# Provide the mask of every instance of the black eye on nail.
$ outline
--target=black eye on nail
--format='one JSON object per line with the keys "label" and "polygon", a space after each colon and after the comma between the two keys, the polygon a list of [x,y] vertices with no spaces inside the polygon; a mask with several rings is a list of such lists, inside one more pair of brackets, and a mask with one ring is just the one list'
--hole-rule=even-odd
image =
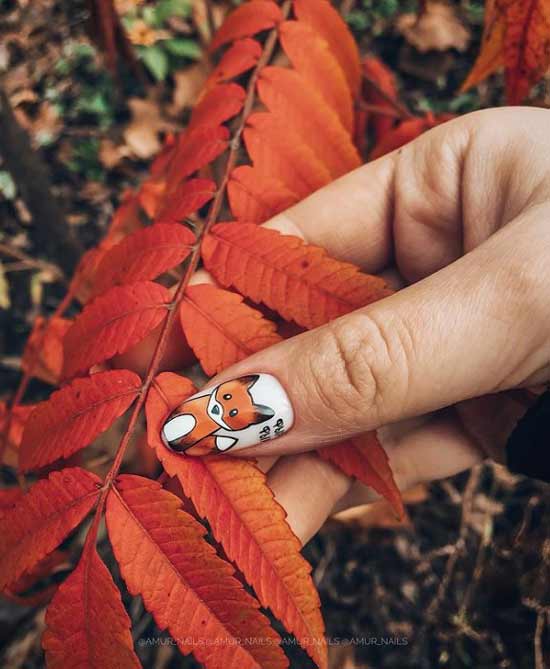
{"label": "black eye on nail", "polygon": [[227,393],[223,395],[223,399],[226,400],[230,400],[232,399],[232,395],[228,393]]}
{"label": "black eye on nail", "polygon": [[232,417],[236,416],[238,413],[238,409],[233,409],[229,412],[229,416]]}

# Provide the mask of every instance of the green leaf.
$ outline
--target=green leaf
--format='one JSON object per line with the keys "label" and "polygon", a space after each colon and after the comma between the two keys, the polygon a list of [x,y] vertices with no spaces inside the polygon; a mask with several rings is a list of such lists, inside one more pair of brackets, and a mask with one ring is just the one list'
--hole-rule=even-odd
{"label": "green leaf", "polygon": [[200,59],[202,55],[202,50],[198,44],[193,39],[179,38],[174,39],[169,39],[162,42],[163,46],[173,55],[196,60]]}
{"label": "green leaf", "polygon": [[159,23],[161,23],[174,16],[182,17],[186,17],[190,15],[191,7],[191,3],[186,0],[160,0],[155,9],[156,18]]}
{"label": "green leaf", "polygon": [[0,169],[0,192],[6,200],[14,200],[17,191],[15,183],[12,178],[9,172]]}
{"label": "green leaf", "polygon": [[149,47],[141,47],[139,51],[142,59],[147,68],[148,68],[157,81],[164,81],[168,73],[169,65],[168,57],[165,51],[158,45],[154,45]]}

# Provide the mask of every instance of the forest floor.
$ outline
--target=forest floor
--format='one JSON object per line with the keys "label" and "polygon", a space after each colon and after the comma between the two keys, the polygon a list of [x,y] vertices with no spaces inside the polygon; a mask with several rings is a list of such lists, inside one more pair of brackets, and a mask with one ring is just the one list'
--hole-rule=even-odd
{"label": "forest floor", "polygon": [[[408,519],[398,524],[383,502],[330,521],[305,548],[321,595],[330,646],[331,669],[419,669],[435,667],[514,668],[550,666],[550,551],[542,552],[550,524],[550,494],[547,486],[509,474],[504,468],[487,464],[445,481],[418,488],[407,496]],[[208,70],[203,50],[210,37],[210,21],[219,22],[227,6],[195,2],[121,0],[117,3],[142,66],[141,77],[128,70],[115,82],[85,30],[86,4],[67,0],[0,0],[0,82],[17,117],[50,170],[53,195],[65,210],[66,220],[84,249],[99,241],[124,191],[140,182],[166,134],[183,128]],[[454,0],[451,19],[437,18],[425,32],[415,33],[408,12],[415,10],[416,2],[343,0],[342,7],[364,53],[375,52],[394,70],[400,83],[403,103],[415,114],[428,111],[464,113],[500,102],[501,88],[498,77],[475,92],[456,94],[477,53],[483,17],[483,3],[476,0]],[[0,400],[17,386],[23,344],[36,314],[53,312],[63,294],[66,269],[37,244],[36,225],[5,165],[0,164]],[[39,637],[44,625],[43,612],[0,599],[0,666],[8,669],[42,667]],[[181,658],[167,637],[158,631],[138,600],[129,605],[138,652],[146,668],[195,667],[193,660]],[[287,639],[294,668],[310,667],[304,654]],[[46,387],[34,382],[30,390],[32,400],[43,398]]]}

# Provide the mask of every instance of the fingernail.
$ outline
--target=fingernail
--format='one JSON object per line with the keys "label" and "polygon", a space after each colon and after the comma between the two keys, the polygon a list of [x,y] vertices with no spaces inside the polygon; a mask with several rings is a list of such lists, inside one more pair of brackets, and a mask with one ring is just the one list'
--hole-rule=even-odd
{"label": "fingernail", "polygon": [[161,434],[164,443],[171,450],[189,455],[200,455],[240,450],[274,439],[289,430],[293,423],[294,415],[291,403],[283,387],[274,376],[267,374],[253,374],[230,380],[194,395],[175,409],[162,427]]}

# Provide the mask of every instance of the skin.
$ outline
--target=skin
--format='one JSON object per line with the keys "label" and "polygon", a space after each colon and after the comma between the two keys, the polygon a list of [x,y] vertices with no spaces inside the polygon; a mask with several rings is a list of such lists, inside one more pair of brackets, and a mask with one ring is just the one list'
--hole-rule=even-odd
{"label": "skin", "polygon": [[374,500],[373,493],[307,451],[377,428],[399,487],[404,490],[416,484],[453,475],[489,456],[500,460],[507,435],[526,409],[524,389],[548,383],[550,374],[550,111],[530,108],[507,108],[474,113],[433,129],[410,144],[343,177],[265,224],[325,248],[332,257],[354,263],[367,272],[382,274],[402,290],[392,296],[249,357],[211,380],[211,384],[251,373],[266,372],[276,376],[289,393],[297,421],[287,434],[269,443],[235,452],[235,457],[258,457],[278,500],[287,509],[290,526],[305,543],[333,511]]}

